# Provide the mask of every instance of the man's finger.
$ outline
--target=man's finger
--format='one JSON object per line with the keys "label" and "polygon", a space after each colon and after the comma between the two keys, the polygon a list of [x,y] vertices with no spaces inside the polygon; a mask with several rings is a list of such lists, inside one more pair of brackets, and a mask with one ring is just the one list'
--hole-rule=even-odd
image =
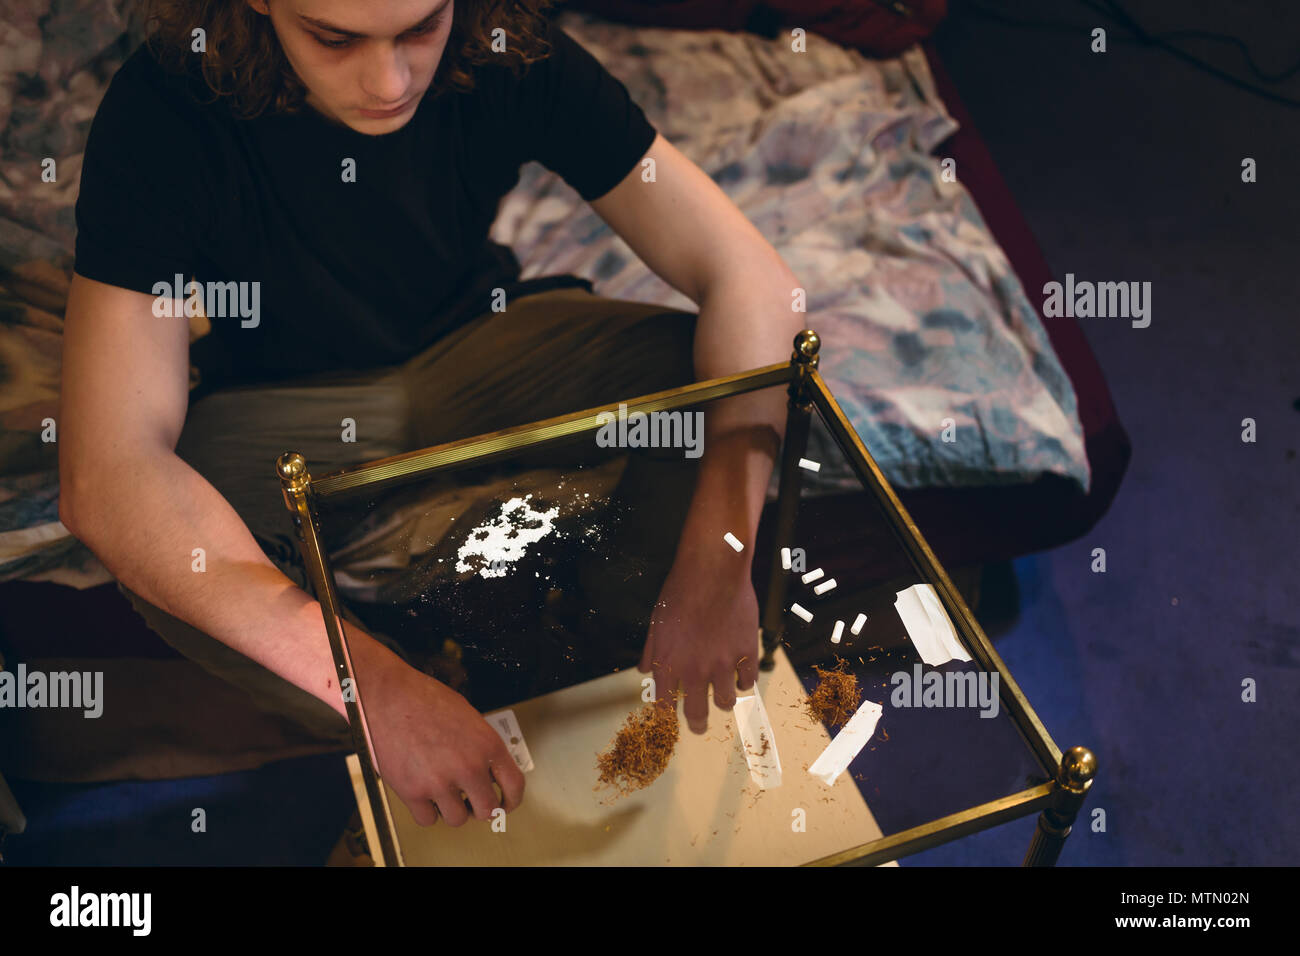
{"label": "man's finger", "polygon": [[675,711],[676,707],[676,697],[677,681],[671,670],[660,664],[655,664],[653,672],[653,678],[655,686],[655,697],[657,701],[672,701]]}
{"label": "man's finger", "polygon": [[684,702],[683,711],[691,731],[697,734],[703,734],[707,729],[707,723],[709,710],[708,697],[708,683],[706,679],[701,679],[684,685]]}
{"label": "man's finger", "polygon": [[485,768],[482,772],[471,779],[466,780],[459,785],[473,809],[473,816],[480,820],[491,820],[493,811],[499,807],[499,799],[493,783],[489,768]]}
{"label": "man's finger", "polygon": [[646,640],[641,658],[638,664],[638,671],[642,673],[649,673],[654,666],[653,661],[653,653],[654,639],[652,633]]}
{"label": "man's finger", "polygon": [[404,801],[412,817],[419,826],[424,827],[433,825],[438,821],[439,815],[437,809],[433,803],[426,799],[409,801]]}
{"label": "man's finger", "polygon": [[524,775],[507,751],[504,759],[494,758],[490,764],[492,774],[501,789],[504,800],[504,808],[507,813],[513,812],[517,807],[521,805],[525,788],[525,779]]}
{"label": "man's finger", "polygon": [[735,665],[719,665],[712,676],[713,698],[715,705],[722,710],[730,710],[734,707],[736,699],[735,680]]}
{"label": "man's finger", "polygon": [[755,685],[758,677],[759,663],[756,654],[751,654],[737,664],[736,671],[736,686],[741,691],[750,691]]}
{"label": "man's finger", "polygon": [[460,787],[454,784],[450,786],[436,791],[434,797],[434,801],[440,813],[449,825],[453,827],[459,827],[469,820],[469,813],[460,794]]}

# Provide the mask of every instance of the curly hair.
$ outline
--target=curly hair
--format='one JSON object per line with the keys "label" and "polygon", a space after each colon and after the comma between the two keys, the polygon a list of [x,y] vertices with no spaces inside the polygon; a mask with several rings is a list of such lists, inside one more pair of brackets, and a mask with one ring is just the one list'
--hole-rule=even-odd
{"label": "curly hair", "polygon": [[[269,18],[254,11],[245,0],[140,0],[146,42],[160,63],[175,72],[186,72],[191,65],[192,30],[201,25],[205,31],[205,50],[200,56],[202,77],[214,99],[229,96],[234,114],[247,119],[266,113],[296,112],[304,108],[307,92],[284,54]],[[451,32],[429,94],[435,97],[448,89],[466,92],[474,88],[472,67],[485,63],[505,64],[517,75],[529,64],[550,54],[545,36],[546,12],[555,0],[455,0]],[[491,32],[499,27],[505,31],[507,52],[491,52]]]}

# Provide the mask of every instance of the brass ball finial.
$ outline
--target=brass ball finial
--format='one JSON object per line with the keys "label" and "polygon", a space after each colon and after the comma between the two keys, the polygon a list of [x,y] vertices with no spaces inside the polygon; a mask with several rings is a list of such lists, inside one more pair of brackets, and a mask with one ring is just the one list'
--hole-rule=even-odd
{"label": "brass ball finial", "polygon": [[820,346],[820,337],[816,332],[810,329],[803,329],[794,337],[794,351],[796,360],[803,362],[816,362]]}
{"label": "brass ball finial", "polygon": [[1088,786],[1095,776],[1097,769],[1096,756],[1084,746],[1074,746],[1061,755],[1060,783],[1073,790],[1081,790]]}
{"label": "brass ball finial", "polygon": [[306,472],[306,462],[304,456],[296,452],[286,452],[279,457],[276,464],[277,472],[282,481],[292,481],[302,478]]}

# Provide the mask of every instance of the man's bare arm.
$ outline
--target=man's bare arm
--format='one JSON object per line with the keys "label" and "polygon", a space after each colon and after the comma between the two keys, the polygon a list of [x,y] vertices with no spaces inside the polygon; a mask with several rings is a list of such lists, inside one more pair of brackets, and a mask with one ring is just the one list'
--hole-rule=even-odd
{"label": "man's bare arm", "polygon": [[[231,504],[175,452],[188,404],[188,329],[185,320],[153,316],[152,297],[74,276],[65,320],[60,432],[60,518],[116,578],[141,597],[243,654],[345,714],[319,603],[294,583],[269,560]],[[507,812],[522,799],[523,778],[500,738],[462,696],[412,668],[363,630],[349,625],[349,641],[381,770],[420,824],[428,825],[440,814],[454,826],[469,818],[460,794],[468,795],[476,817],[486,820],[499,802],[491,783],[500,784]],[[193,548],[206,549],[206,572],[191,571]]]}
{"label": "man's bare arm", "polygon": [[[153,298],[74,275],[65,319],[59,447],[61,520],[123,584],[154,605],[207,633],[344,713],[319,604],[270,562],[242,520],[222,495],[174,452],[186,415],[188,399],[188,324],[184,318],[159,318],[152,315]],[[206,572],[192,572],[192,550],[200,546],[206,552]]]}
{"label": "man's bare arm", "polygon": [[[715,378],[789,360],[795,335],[806,325],[806,316],[792,309],[801,283],[768,241],[712,179],[659,134],[642,160],[654,160],[655,179],[644,181],[640,164],[609,192],[590,205],[659,277],[696,303],[699,309],[694,344],[694,369],[697,379]],[[683,536],[683,548],[712,552],[726,529],[751,542],[756,532],[772,470],[785,431],[786,397],[784,388],[770,388],[712,403],[705,414],[705,453],[700,463],[700,480]],[[741,564],[732,562],[737,574],[748,574]]]}
{"label": "man's bare arm", "polygon": [[[654,672],[658,697],[671,696],[679,683],[685,696],[683,711],[693,732],[705,732],[709,710],[706,689],[712,684],[715,704],[724,709],[733,707],[737,689],[746,690],[757,680],[758,605],[750,580],[755,538],[769,482],[785,431],[786,397],[784,388],[769,388],[713,402],[705,413],[705,451],[673,564],[657,605],[639,669]],[[693,357],[697,379],[714,378],[789,360],[794,337],[804,325],[804,315],[793,310],[801,284],[772,246],[709,176],[658,134],[646,156],[654,161],[655,177],[643,179],[640,165],[591,206],[660,277],[698,305]],[[733,554],[723,540],[728,531],[748,546],[743,554]]]}

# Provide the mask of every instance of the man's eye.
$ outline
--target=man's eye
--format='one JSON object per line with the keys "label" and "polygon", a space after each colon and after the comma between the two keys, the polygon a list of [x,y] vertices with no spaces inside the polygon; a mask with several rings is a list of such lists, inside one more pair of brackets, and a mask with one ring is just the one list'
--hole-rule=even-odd
{"label": "man's eye", "polygon": [[438,17],[422,26],[408,32],[405,36],[410,37],[418,37],[425,36],[434,32],[440,27],[443,21],[443,16],[439,15]]}
{"label": "man's eye", "polygon": [[349,45],[353,42],[351,38],[329,39],[313,33],[314,39],[323,46],[330,48],[341,48]]}

